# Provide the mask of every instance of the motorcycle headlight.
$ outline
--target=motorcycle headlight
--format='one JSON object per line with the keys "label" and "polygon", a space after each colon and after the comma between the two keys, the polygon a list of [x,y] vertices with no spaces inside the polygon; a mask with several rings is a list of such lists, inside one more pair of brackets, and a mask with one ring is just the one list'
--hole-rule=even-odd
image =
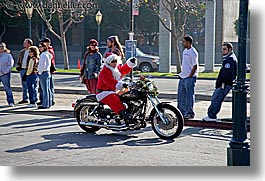
{"label": "motorcycle headlight", "polygon": [[149,83],[148,81],[147,86],[150,92],[151,91],[154,89],[154,85],[150,82]]}

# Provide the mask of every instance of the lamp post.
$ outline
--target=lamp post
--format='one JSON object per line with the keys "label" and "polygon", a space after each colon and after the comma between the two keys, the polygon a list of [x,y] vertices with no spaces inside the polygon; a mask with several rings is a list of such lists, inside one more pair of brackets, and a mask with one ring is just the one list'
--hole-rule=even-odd
{"label": "lamp post", "polygon": [[98,27],[98,39],[97,37],[98,41],[100,47],[100,27],[103,15],[99,12],[101,11],[98,11],[96,15],[96,20]]}
{"label": "lamp post", "polygon": [[247,103],[247,91],[248,85],[245,84],[246,74],[246,46],[248,18],[248,6],[249,0],[240,0],[239,25],[240,25],[239,29],[238,44],[239,42],[238,57],[238,66],[237,77],[236,82],[233,88],[232,116],[233,122],[233,136],[231,140],[227,149],[227,156],[228,166],[250,166],[250,143],[247,137],[247,115],[246,111]]}
{"label": "lamp post", "polygon": [[31,25],[31,20],[33,12],[33,7],[30,1],[28,1],[26,6],[25,7],[25,11],[28,19],[29,25],[29,38],[32,38]]}

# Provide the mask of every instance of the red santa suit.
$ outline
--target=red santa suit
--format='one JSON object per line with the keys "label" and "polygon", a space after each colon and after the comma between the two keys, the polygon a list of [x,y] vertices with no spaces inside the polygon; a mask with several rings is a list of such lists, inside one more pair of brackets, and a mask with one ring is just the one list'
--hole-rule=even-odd
{"label": "red santa suit", "polygon": [[115,68],[111,67],[109,63],[114,60],[120,59],[120,56],[114,55],[116,54],[112,54],[106,58],[104,62],[105,62],[105,64],[103,68],[99,74],[97,88],[98,91],[96,96],[98,101],[100,101],[108,106],[117,114],[121,113],[119,112],[126,109],[125,108],[122,103],[119,97],[116,93],[115,91],[117,90],[121,90],[122,88],[122,84],[125,83],[121,81],[122,77],[130,72],[136,65],[136,63],[131,63],[129,58],[124,65],[119,65]]}

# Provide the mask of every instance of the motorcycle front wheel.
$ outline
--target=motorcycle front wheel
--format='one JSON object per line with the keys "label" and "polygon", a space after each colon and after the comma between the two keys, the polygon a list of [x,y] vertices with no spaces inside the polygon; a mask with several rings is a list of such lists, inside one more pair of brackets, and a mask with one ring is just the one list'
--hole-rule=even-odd
{"label": "motorcycle front wheel", "polygon": [[96,131],[100,130],[100,127],[90,126],[86,126],[88,125],[81,124],[81,122],[94,122],[92,121],[94,120],[90,119],[94,117],[89,115],[92,110],[93,110],[94,106],[89,106],[83,105],[85,106],[79,106],[81,107],[77,110],[76,115],[77,122],[80,128],[87,132],[92,133],[96,132]]}
{"label": "motorcycle front wheel", "polygon": [[[152,111],[150,116],[153,118],[151,121],[152,128],[156,135],[163,139],[167,140],[171,140],[178,137],[181,133],[183,129],[184,120],[182,115],[180,111],[173,106],[168,104],[161,104],[159,105],[158,106],[158,110],[159,110],[161,114],[161,118],[160,116],[156,111]],[[161,120],[163,119],[166,123],[165,123]]]}

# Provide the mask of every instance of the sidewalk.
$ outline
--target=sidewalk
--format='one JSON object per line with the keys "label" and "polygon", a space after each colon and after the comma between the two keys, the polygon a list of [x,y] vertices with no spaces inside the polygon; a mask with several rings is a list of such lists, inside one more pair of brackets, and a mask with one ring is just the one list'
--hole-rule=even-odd
{"label": "sidewalk", "polygon": [[[53,75],[54,77],[55,92],[58,94],[68,94],[87,95],[87,90],[84,85],[80,83],[79,76],[78,74],[57,73]],[[159,98],[170,99],[176,99],[177,97],[178,83],[179,79],[174,78],[170,77],[158,77],[160,78],[153,77],[151,80],[155,82],[155,83],[159,89],[160,95],[159,93]],[[198,79],[196,83],[195,90],[195,99],[198,100],[210,101],[214,90],[215,83],[215,79]],[[13,92],[18,92],[22,91],[21,86],[21,82],[20,78],[19,73],[15,72],[10,75],[12,75],[11,82]],[[232,91],[230,91],[225,100],[225,102],[232,102]],[[3,91],[3,87],[0,85],[0,91]],[[250,102],[250,95],[248,95],[248,102]]]}
{"label": "sidewalk", "polygon": [[[41,115],[58,116],[63,118],[68,117],[72,117],[74,116],[73,112],[72,103],[76,101],[76,99],[84,97],[84,95],[70,94],[62,94],[56,93],[55,96],[56,105],[50,108],[51,109],[40,110],[36,108],[27,108],[27,104],[21,105],[16,104],[15,107],[7,107],[6,99],[0,99],[0,112],[5,113],[26,114],[37,115]],[[196,114],[194,119],[190,120],[185,120],[185,126],[202,127],[216,128],[223,129],[232,129],[232,102],[224,102],[221,110],[219,114],[218,113],[218,118],[224,122],[205,122],[200,119],[206,115],[208,106],[210,105],[210,101],[200,100],[201,101],[196,100],[194,107],[194,110]],[[163,102],[168,102],[174,106],[177,107],[176,99],[159,99]],[[22,93],[13,91],[14,97],[16,103],[21,99]],[[248,119],[250,119],[250,102],[247,105],[247,111]],[[0,97],[5,98],[5,92],[0,90]]]}

